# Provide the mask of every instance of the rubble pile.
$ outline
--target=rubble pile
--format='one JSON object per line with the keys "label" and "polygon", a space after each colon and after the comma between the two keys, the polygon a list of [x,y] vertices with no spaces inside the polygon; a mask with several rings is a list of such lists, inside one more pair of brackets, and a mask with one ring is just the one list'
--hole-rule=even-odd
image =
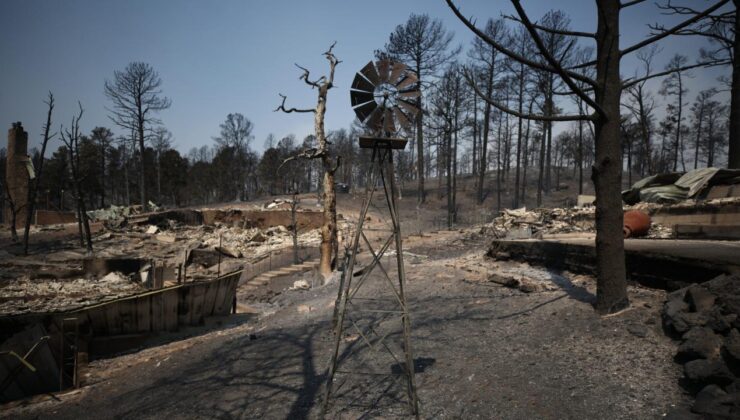
{"label": "rubble pile", "polygon": [[544,234],[554,234],[578,232],[594,232],[594,207],[582,208],[574,207],[572,208],[544,208],[529,210],[525,208],[503,210],[500,216],[496,218],[490,223],[483,226],[480,234],[488,234],[498,238],[517,236],[522,237],[540,237]]}
{"label": "rubble pile", "polygon": [[111,221],[119,219],[122,219],[141,213],[143,207],[139,205],[131,206],[120,206],[112,205],[106,209],[104,208],[95,210],[87,211],[88,217],[93,221]]}
{"label": "rubble pile", "polygon": [[[190,240],[196,239],[208,247],[225,247],[239,252],[245,255],[259,255],[269,251],[292,246],[293,242],[292,232],[282,225],[263,230],[258,228],[236,228],[222,225],[209,230],[202,227],[185,229],[187,232],[186,237]],[[318,246],[321,240],[319,228],[298,234],[298,243],[302,246]]]}
{"label": "rubble pile", "polygon": [[288,199],[276,198],[271,201],[264,204],[264,209],[273,210],[290,210],[292,207],[293,201],[292,199]]}
{"label": "rubble pile", "polygon": [[31,279],[27,277],[0,283],[0,315],[47,312],[68,310],[134,294],[145,290],[144,286],[119,272],[112,272],[101,278],[97,279],[80,278],[71,280]]}
{"label": "rubble pile", "polygon": [[663,324],[665,329],[682,340],[675,359],[684,366],[685,381],[696,395],[696,399],[690,410],[695,413],[713,418],[740,418],[740,317],[740,275],[723,275],[702,284],[695,284],[671,293],[663,309]]}
{"label": "rubble pile", "polygon": [[[503,210],[500,216],[496,218],[490,223],[483,226],[479,232],[483,235],[492,235],[497,239],[514,239],[541,238],[545,235],[573,233],[595,233],[595,207],[573,207],[571,208],[541,208],[529,210],[525,208]],[[655,239],[671,238],[673,234],[672,228],[656,223],[652,223],[649,231],[645,237]],[[636,209],[643,204],[630,207]]]}
{"label": "rubble pile", "polygon": [[687,199],[675,203],[667,204],[648,202],[642,202],[629,206],[625,206],[625,210],[630,209],[643,211],[652,215],[661,210],[676,209],[695,208],[699,206],[704,207],[720,207],[730,205],[735,205],[740,204],[740,197],[722,197],[724,198],[705,199]]}

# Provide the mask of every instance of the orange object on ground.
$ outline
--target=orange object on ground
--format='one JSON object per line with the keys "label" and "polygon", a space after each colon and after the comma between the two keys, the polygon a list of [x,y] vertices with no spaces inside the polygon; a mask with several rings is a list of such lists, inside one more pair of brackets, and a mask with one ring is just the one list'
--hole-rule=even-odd
{"label": "orange object on ground", "polygon": [[623,230],[624,234],[624,238],[643,236],[647,234],[651,225],[651,220],[649,215],[643,212],[636,210],[631,210],[624,213]]}

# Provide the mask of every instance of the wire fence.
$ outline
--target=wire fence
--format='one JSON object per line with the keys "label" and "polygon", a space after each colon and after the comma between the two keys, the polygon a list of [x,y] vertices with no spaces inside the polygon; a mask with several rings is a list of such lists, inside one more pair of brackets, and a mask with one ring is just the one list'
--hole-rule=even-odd
{"label": "wire fence", "polygon": [[493,212],[473,212],[469,213],[459,213],[450,220],[447,215],[429,217],[427,218],[419,217],[402,219],[401,224],[401,228],[404,235],[418,235],[424,232],[444,230],[452,230],[490,223],[495,216]]}

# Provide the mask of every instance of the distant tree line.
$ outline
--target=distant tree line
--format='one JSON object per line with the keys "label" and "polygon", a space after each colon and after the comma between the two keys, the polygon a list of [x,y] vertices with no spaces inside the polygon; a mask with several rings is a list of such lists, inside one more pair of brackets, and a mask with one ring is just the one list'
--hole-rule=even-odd
{"label": "distant tree line", "polygon": [[[564,94],[568,87],[554,73],[524,65],[477,36],[467,48],[454,44],[454,35],[443,27],[442,21],[414,13],[391,33],[385,46],[375,54],[404,62],[420,75],[422,113],[406,136],[412,143],[395,159],[400,184],[407,190],[415,185],[420,203],[432,187],[449,200],[450,220],[455,219],[457,177],[474,175],[476,200],[482,204],[493,194],[495,208],[541,205],[544,197],[559,186],[562,174],[569,171],[578,178],[578,192],[582,192],[595,156],[593,121],[567,119],[567,114],[588,109],[582,97]],[[80,137],[80,174],[88,209],[115,204],[164,204],[173,206],[216,203],[298,191],[318,191],[321,171],[315,162],[295,161],[278,170],[284,159],[316,144],[312,135],[265,139],[263,153],[255,152],[252,121],[238,112],[228,114],[210,144],[191,149],[185,156],[173,148],[174,138],[155,114],[170,107],[171,101],[161,93],[162,79],[147,63],[134,62],[105,82],[104,91],[110,100],[111,127],[98,127]],[[706,166],[727,166],[730,147],[730,108],[725,98],[733,79],[725,76],[714,87],[690,93],[687,80],[695,77],[696,67],[733,65],[734,32],[730,31],[735,10],[707,15],[681,34],[707,37],[709,43],[692,65],[686,56],[676,53],[663,66],[656,64],[661,49],[649,46],[635,52],[639,63],[622,94],[620,133],[625,182],[655,172],[680,171]],[[541,31],[541,40],[564,67],[582,68],[585,75],[593,73],[594,49],[577,42],[568,15],[553,9],[536,22]],[[36,201],[52,208],[73,208],[67,146],[62,145],[47,158],[46,175],[39,182]],[[335,180],[356,187],[362,184],[365,170],[355,138],[365,129],[355,120],[349,128],[329,131],[330,148],[344,159]],[[545,60],[524,27],[512,16],[489,20],[479,28],[486,37],[522,56]],[[646,76],[664,73],[659,89],[651,89]],[[699,14],[691,9],[671,7],[667,11]],[[533,114],[545,115],[547,121],[524,118]],[[437,186],[423,182],[436,177]],[[482,98],[495,99],[498,108]],[[537,191],[527,191],[533,180]],[[32,156],[38,168],[41,157]],[[653,31],[666,30],[655,24]]]}

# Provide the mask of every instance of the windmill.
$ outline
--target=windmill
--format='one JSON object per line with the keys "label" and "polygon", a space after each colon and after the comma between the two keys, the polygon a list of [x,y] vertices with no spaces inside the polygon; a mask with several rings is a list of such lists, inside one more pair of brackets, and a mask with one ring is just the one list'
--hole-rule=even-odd
{"label": "windmill", "polygon": [[372,148],[376,142],[372,140],[391,139],[397,141],[389,141],[393,149],[404,149],[406,141],[401,139],[393,139],[389,137],[402,130],[410,130],[413,121],[419,112],[417,101],[420,95],[417,76],[405,64],[384,60],[368,63],[355,75],[350,92],[351,104],[359,120],[370,130],[375,133],[376,137],[360,137],[360,146],[366,148]]}
{"label": "windmill", "polygon": [[[339,391],[348,381],[342,381],[334,389],[335,375],[360,375],[365,383],[383,381],[388,377],[397,384],[404,378],[401,393],[405,393],[411,413],[418,418],[419,410],[414,377],[414,366],[410,340],[410,320],[404,292],[405,273],[399,215],[396,203],[397,190],[393,162],[393,150],[404,149],[408,140],[396,136],[404,131],[408,131],[419,111],[417,103],[420,95],[417,76],[403,64],[386,60],[368,63],[355,75],[350,92],[351,104],[358,118],[374,135],[359,137],[360,148],[373,149],[365,194],[351,246],[346,249],[334,314],[334,347],[328,370],[322,413],[326,417],[331,399],[340,399]],[[377,238],[382,245],[373,246],[364,229],[367,214],[376,191],[383,191],[390,221],[382,220],[388,227],[388,238]],[[390,342],[398,336],[392,329],[392,319],[400,319],[402,343]],[[345,328],[360,337],[367,348],[346,340]],[[390,251],[395,253],[395,264],[382,265],[382,257]],[[370,254],[357,260],[361,241]],[[345,395],[352,400],[370,396],[369,389],[355,396]],[[375,308],[368,311],[362,308],[371,299]],[[382,282],[374,289],[370,288],[371,278]],[[392,290],[389,301],[382,301],[382,294]],[[383,229],[367,228],[375,234]],[[355,271],[355,265],[365,265]],[[371,353],[374,360],[367,360]],[[379,180],[382,188],[376,188]]]}

